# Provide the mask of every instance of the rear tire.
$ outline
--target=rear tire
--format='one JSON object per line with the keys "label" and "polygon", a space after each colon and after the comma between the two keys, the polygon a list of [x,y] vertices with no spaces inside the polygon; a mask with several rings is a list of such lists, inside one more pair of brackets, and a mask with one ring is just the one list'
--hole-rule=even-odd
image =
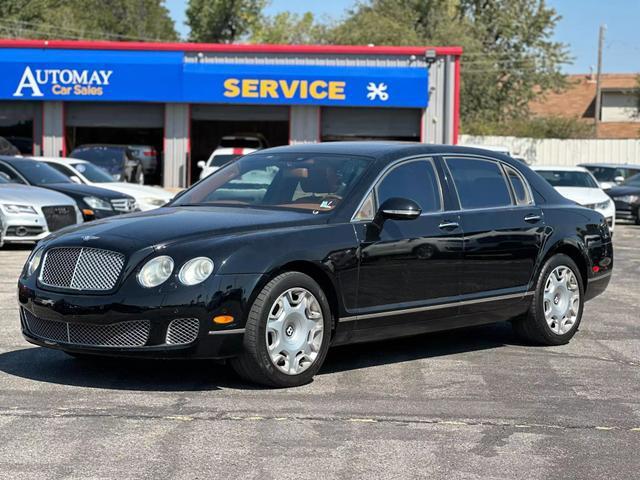
{"label": "rear tire", "polygon": [[244,351],[230,362],[235,371],[243,378],[257,384],[273,387],[290,387],[299,386],[310,382],[322,365],[328,351],[331,331],[331,312],[328,301],[322,289],[311,277],[299,272],[286,272],[274,278],[261,291],[252,304],[246,323],[243,343]]}
{"label": "rear tire", "polygon": [[134,183],[141,185],[144,185],[144,181],[145,177],[144,172],[142,166],[138,166],[136,170],[136,173],[134,177]]}
{"label": "rear tire", "polygon": [[584,307],[584,290],[583,281],[576,263],[569,256],[562,254],[557,254],[550,258],[543,267],[537,281],[534,297],[529,310],[526,314],[512,321],[515,332],[527,342],[540,345],[560,345],[568,343],[578,330]]}

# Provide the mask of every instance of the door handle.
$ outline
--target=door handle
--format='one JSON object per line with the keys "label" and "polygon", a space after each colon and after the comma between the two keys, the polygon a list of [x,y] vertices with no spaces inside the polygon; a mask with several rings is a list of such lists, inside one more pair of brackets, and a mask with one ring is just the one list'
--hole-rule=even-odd
{"label": "door handle", "polygon": [[444,221],[446,222],[440,223],[439,228],[444,230],[444,229],[448,230],[455,229],[459,227],[459,223],[457,222],[448,222]]}
{"label": "door handle", "polygon": [[537,222],[541,220],[541,216],[540,215],[532,214],[524,217],[524,221],[527,222],[533,223]]}

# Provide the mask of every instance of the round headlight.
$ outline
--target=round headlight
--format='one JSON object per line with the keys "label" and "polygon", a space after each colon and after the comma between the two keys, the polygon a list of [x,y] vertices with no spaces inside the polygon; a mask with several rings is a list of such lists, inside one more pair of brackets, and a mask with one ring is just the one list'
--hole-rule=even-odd
{"label": "round headlight", "polygon": [[29,260],[28,259],[26,274],[27,272],[27,276],[31,276],[35,272],[39,266],[42,258],[43,248],[36,250]]}
{"label": "round headlight", "polygon": [[172,274],[174,266],[174,262],[172,258],[168,256],[159,256],[148,261],[141,269],[137,276],[138,281],[141,286],[148,288],[156,287],[166,281]]}
{"label": "round headlight", "polygon": [[184,264],[179,273],[179,280],[185,285],[189,286],[199,284],[208,278],[212,273],[214,268],[214,264],[212,260],[206,257],[198,257],[190,260]]}

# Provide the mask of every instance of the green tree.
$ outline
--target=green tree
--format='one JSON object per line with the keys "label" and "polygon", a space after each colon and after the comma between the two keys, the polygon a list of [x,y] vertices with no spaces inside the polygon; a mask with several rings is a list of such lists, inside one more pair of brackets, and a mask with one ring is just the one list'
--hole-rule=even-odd
{"label": "green tree", "polygon": [[564,78],[559,67],[568,60],[566,46],[551,40],[555,26],[559,18],[554,10],[546,5],[545,0],[372,0],[356,5],[342,22],[329,33],[331,43],[373,44],[380,45],[461,45],[464,49],[462,68],[461,112],[463,128],[469,132],[469,127],[476,128],[484,122],[494,124],[528,116],[528,102],[550,89],[564,88]]}
{"label": "green tree", "polygon": [[120,40],[153,40],[172,41],[178,38],[173,22],[163,0],[0,0],[0,34],[9,37],[51,39],[97,39]]}
{"label": "green tree", "polygon": [[302,15],[288,12],[283,12],[272,16],[263,17],[256,25],[251,33],[250,39],[252,43],[281,44],[311,44],[326,43],[328,28],[326,24],[317,22],[315,18],[311,12],[307,12]]}
{"label": "green tree", "polygon": [[196,42],[225,43],[231,43],[238,40],[253,30],[260,21],[262,11],[266,4],[266,0],[189,0],[186,12],[187,23],[191,30],[190,35],[190,40]]}

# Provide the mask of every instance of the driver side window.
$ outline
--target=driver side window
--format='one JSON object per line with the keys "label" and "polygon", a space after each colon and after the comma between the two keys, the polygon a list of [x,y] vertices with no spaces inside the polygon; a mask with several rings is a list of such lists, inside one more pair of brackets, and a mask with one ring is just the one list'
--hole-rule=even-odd
{"label": "driver side window", "polygon": [[436,212],[442,210],[442,206],[439,182],[433,164],[427,160],[413,160],[401,164],[395,167],[386,174],[374,189],[377,196],[377,207],[372,191],[368,196],[354,217],[356,221],[372,220],[377,209],[387,199],[395,197],[401,197],[415,201],[424,213]]}

